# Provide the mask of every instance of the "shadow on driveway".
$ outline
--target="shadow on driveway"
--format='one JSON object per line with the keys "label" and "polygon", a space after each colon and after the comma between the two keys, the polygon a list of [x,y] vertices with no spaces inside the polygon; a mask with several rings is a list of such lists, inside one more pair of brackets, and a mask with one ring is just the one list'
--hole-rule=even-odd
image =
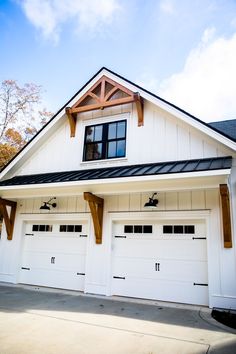
{"label": "shadow on driveway", "polygon": [[236,336],[231,332],[211,318],[209,311],[194,310],[137,303],[92,297],[66,294],[60,291],[51,292],[25,289],[21,287],[7,286],[0,286],[0,354],[7,354],[62,353],[69,354],[80,353],[89,354],[97,353],[108,354],[129,354],[133,353],[137,354],[174,353],[185,354],[198,353],[231,353],[236,352]]}

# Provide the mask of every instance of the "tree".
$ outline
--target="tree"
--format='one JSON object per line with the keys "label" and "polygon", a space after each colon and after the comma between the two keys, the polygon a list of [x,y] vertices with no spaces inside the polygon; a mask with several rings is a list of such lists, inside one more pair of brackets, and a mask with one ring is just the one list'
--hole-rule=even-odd
{"label": "tree", "polygon": [[20,87],[15,80],[4,80],[0,86],[0,169],[2,169],[11,158],[29,141],[42,125],[44,125],[52,115],[52,113],[45,110],[47,109],[39,110],[40,107],[42,90],[41,86],[36,85],[31,83],[27,83]]}

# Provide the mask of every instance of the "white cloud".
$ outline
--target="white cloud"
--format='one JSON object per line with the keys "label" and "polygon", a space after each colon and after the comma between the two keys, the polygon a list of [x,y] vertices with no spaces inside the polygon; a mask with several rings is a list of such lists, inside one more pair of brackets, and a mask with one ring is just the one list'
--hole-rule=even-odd
{"label": "white cloud", "polygon": [[172,2],[170,1],[172,0],[161,0],[160,4],[160,8],[164,13],[169,14],[173,14],[174,12],[174,7]]}
{"label": "white cloud", "polygon": [[162,97],[166,99],[198,117],[206,121],[212,121],[236,118],[236,67],[235,63],[236,53],[236,33],[229,38],[220,37],[214,38],[214,29],[207,29],[204,33],[201,41],[197,47],[191,51],[186,60],[184,67],[182,71],[173,75],[164,81],[159,85],[158,94]]}
{"label": "white cloud", "polygon": [[72,21],[79,30],[98,31],[104,26],[110,24],[119,10],[122,10],[118,0],[59,0],[22,0],[21,4],[25,14],[28,19],[36,28],[40,30],[45,38],[53,39],[56,43],[59,39],[61,27],[65,22]]}

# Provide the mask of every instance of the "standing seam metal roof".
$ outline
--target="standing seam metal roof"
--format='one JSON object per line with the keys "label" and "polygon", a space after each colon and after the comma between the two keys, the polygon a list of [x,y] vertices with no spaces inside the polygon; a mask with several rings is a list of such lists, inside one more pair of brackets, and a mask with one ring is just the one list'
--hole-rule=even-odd
{"label": "standing seam metal roof", "polygon": [[10,179],[1,181],[0,186],[29,185],[36,184],[70,182],[74,181],[107,179],[142,176],[158,175],[178,173],[186,173],[204,171],[210,171],[224,169],[230,169],[232,165],[232,159],[231,155],[226,157],[222,157],[210,158],[187,160],[164,162],[153,163],[134,165],[116,167],[100,168],[72,171],[55,172],[49,173],[16,176]]}

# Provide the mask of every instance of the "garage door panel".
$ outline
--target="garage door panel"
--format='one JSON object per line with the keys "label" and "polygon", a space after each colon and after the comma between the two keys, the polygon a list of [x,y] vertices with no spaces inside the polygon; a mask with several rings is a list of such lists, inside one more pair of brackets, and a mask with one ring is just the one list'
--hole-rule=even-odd
{"label": "garage door panel", "polygon": [[57,271],[58,270],[38,269],[33,269],[33,267],[30,271],[24,270],[21,271],[21,283],[24,283],[34,285],[53,287],[57,288],[70,289],[74,290],[77,289],[83,289],[84,283],[84,275],[77,275],[76,273]]}
{"label": "garage door panel", "polygon": [[66,254],[48,253],[34,252],[36,253],[29,252],[25,252],[22,262],[22,267],[37,268],[51,269],[51,268],[60,270],[66,270],[85,271],[85,254]]}
{"label": "garage door panel", "polygon": [[167,260],[160,259],[152,258],[154,259],[146,258],[135,258],[131,257],[127,258],[119,257],[115,257],[113,265],[113,274],[120,276],[125,276],[139,277],[153,279],[161,279],[176,280],[180,280],[184,278],[187,281],[207,283],[206,262],[187,260],[189,261]]}
{"label": "garage door panel", "polygon": [[176,302],[193,304],[202,305],[207,305],[208,288],[204,286],[197,286],[190,282],[180,282],[174,281],[146,279],[128,277],[124,279],[113,279],[113,285],[114,293],[117,295],[132,297],[136,297],[155,300]]}
{"label": "garage door panel", "polygon": [[146,257],[161,257],[166,259],[170,258],[170,249],[171,251],[171,258],[179,259],[183,259],[202,260],[202,261],[207,260],[206,240],[193,240],[192,238],[187,240],[183,239],[161,240],[148,240],[144,238],[137,239],[115,239],[114,244],[114,255],[117,256],[127,257],[131,254],[133,254],[133,257],[143,257],[144,253]]}
{"label": "garage door panel", "polygon": [[87,240],[87,238],[68,238],[53,236],[43,236],[43,237],[39,235],[40,236],[26,236],[25,239],[24,249],[29,252],[34,250],[41,251],[47,250],[49,252],[65,252],[77,253],[79,249],[81,251],[80,252],[84,253],[86,248]]}

